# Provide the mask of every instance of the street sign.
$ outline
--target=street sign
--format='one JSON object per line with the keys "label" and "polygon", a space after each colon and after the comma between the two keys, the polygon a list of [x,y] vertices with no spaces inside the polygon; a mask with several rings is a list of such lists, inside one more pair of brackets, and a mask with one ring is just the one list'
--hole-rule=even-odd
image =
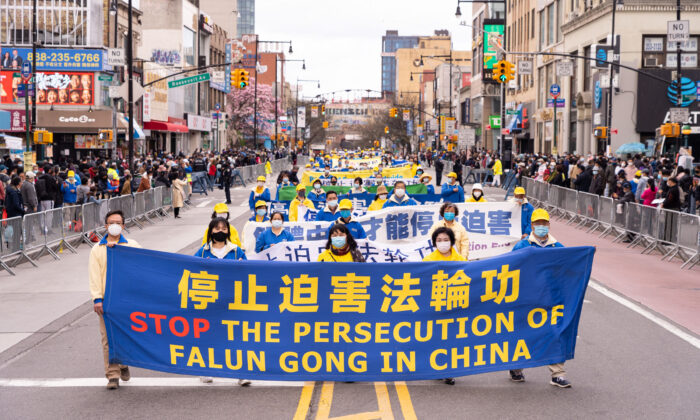
{"label": "street sign", "polygon": [[107,64],[111,66],[122,66],[126,65],[126,62],[124,49],[120,48],[109,48],[107,52]]}
{"label": "street sign", "polygon": [[514,115],[518,114],[518,111],[517,110],[507,109],[506,112],[507,115]]}
{"label": "street sign", "polygon": [[168,81],[168,88],[174,88],[183,86],[191,84],[200,83],[205,81],[209,81],[211,77],[209,73],[204,73],[184,78],[178,80]]}
{"label": "street sign", "polygon": [[[556,100],[556,106],[558,108],[564,107],[565,105],[565,99],[563,98],[559,99],[558,97]],[[547,107],[553,107],[555,106],[554,103],[555,99],[547,99]]]}
{"label": "street sign", "polygon": [[550,95],[554,97],[555,97],[559,96],[560,92],[560,87],[559,85],[555,83],[550,86]]}
{"label": "street sign", "polygon": [[500,129],[501,127],[501,120],[500,116],[491,115],[490,117],[489,115],[489,124],[492,129]]}
{"label": "street sign", "polygon": [[121,86],[118,86],[113,85],[109,86],[109,98],[113,99],[122,97],[121,92]]}
{"label": "street sign", "polygon": [[98,80],[102,81],[111,82],[113,79],[112,75],[101,74],[98,76]]}
{"label": "street sign", "polygon": [[26,79],[30,77],[31,73],[31,63],[27,61],[24,61],[22,65],[22,77]]}
{"label": "street sign", "polygon": [[679,20],[677,21],[667,21],[667,42],[680,42],[689,41],[689,20]]}
{"label": "street sign", "polygon": [[557,76],[564,77],[568,77],[573,76],[573,62],[570,60],[561,60],[563,61],[558,61],[556,64],[556,72]]}
{"label": "street sign", "polygon": [[220,103],[216,103],[215,106],[215,108],[217,111],[221,109]]}
{"label": "street sign", "polygon": [[533,70],[533,62],[530,60],[520,60],[518,63],[518,73],[522,75],[532,75]]}
{"label": "street sign", "polygon": [[225,72],[223,71],[213,71],[211,77],[211,82],[217,84],[224,84],[225,82]]}
{"label": "street sign", "polygon": [[682,108],[670,108],[669,113],[670,111],[670,123],[684,123],[688,121],[690,117],[689,108]]}

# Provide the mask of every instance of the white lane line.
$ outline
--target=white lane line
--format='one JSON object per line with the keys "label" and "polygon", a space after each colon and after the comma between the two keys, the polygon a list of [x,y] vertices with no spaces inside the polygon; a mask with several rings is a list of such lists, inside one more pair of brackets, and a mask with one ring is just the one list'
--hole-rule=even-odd
{"label": "white lane line", "polygon": [[591,280],[589,286],[600,293],[648,319],[659,326],[695,347],[700,349],[700,339],[686,332],[669,322],[661,318],[633,302],[613,292],[599,283]]}
{"label": "white lane line", "polygon": [[[221,378],[214,378],[213,383],[202,383],[198,377],[145,377],[141,378],[132,378],[127,382],[120,381],[120,386],[153,387],[225,387],[237,386],[237,379]],[[28,387],[51,388],[78,387],[105,387],[107,383],[106,378],[100,378],[16,378],[6,379],[0,378],[0,387]],[[306,382],[300,381],[268,381],[252,380],[250,386],[255,387],[303,387]]]}
{"label": "white lane line", "polygon": [[198,208],[202,208],[208,205],[212,200],[210,199],[208,200],[206,200],[196,206]]}

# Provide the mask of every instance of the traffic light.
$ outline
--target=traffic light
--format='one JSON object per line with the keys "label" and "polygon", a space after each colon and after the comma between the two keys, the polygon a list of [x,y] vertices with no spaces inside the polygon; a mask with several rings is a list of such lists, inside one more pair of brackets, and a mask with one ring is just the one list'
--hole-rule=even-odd
{"label": "traffic light", "polygon": [[597,138],[607,138],[607,127],[603,126],[599,126],[594,128],[594,136]]}
{"label": "traffic light", "polygon": [[499,83],[502,83],[502,77],[504,74],[505,67],[503,65],[502,67],[503,61],[498,61],[493,67],[493,72],[492,79]]}
{"label": "traffic light", "polygon": [[113,140],[113,131],[111,130],[99,130],[98,135],[98,139],[102,141],[108,142],[112,142]]}
{"label": "traffic light", "polygon": [[324,116],[325,116],[325,105],[322,105],[321,108],[321,115]]}
{"label": "traffic light", "polygon": [[389,113],[392,118],[396,117],[398,112],[397,113],[397,108],[391,108]]}
{"label": "traffic light", "polygon": [[234,69],[234,70],[231,74],[231,86],[234,88],[238,88],[240,81],[240,74],[241,70],[239,69]]}
{"label": "traffic light", "polygon": [[329,122],[327,121],[323,121],[323,128],[325,129],[329,128]]}
{"label": "traffic light", "polygon": [[675,137],[679,137],[681,133],[680,125],[677,123],[665,123],[667,124],[663,124],[660,128],[660,134],[667,137],[671,138]]}
{"label": "traffic light", "polygon": [[45,130],[35,130],[34,133],[33,138],[33,142],[36,144],[52,144],[53,142],[53,133]]}
{"label": "traffic light", "polygon": [[514,79],[515,75],[515,69],[513,63],[512,63],[508,61],[503,61],[503,62],[505,66],[505,70],[503,72],[504,77],[505,75],[506,81],[506,82]]}
{"label": "traffic light", "polygon": [[245,70],[240,70],[239,77],[239,88],[242,89],[249,85],[249,72]]}
{"label": "traffic light", "polygon": [[499,83],[506,83],[509,81],[514,79],[515,75],[515,69],[513,64],[505,60],[500,60],[494,65],[492,78]]}
{"label": "traffic light", "polygon": [[385,134],[388,134],[389,132],[389,127],[387,126],[385,126],[384,130]]}

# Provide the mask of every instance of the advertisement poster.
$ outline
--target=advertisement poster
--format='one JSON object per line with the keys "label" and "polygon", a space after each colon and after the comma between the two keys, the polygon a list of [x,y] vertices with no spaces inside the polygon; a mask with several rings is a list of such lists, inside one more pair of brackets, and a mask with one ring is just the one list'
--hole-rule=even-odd
{"label": "advertisement poster", "polygon": [[[483,30],[485,34],[484,36],[483,51],[483,80],[492,80],[494,66],[498,61],[498,47],[502,47],[502,42],[504,31],[504,25],[501,23],[491,23],[485,22]],[[496,20],[491,22],[500,22]]]}
{"label": "advertisement poster", "polygon": [[[37,49],[36,66],[37,70],[80,71],[99,71],[103,70],[103,51],[98,49],[55,49]],[[4,69],[13,69],[20,70],[25,61],[32,62],[32,48],[19,48],[11,46],[2,46],[0,49],[0,66]]]}
{"label": "advertisement poster", "polygon": [[[78,72],[56,72],[50,73],[36,72],[37,104],[42,105],[82,105],[87,106],[94,105],[94,73]],[[14,71],[0,71],[0,104],[17,104],[21,81],[21,75]]]}
{"label": "advertisement poster", "polygon": [[75,134],[75,149],[108,149],[111,143],[106,142],[98,139],[98,135],[81,135]]}

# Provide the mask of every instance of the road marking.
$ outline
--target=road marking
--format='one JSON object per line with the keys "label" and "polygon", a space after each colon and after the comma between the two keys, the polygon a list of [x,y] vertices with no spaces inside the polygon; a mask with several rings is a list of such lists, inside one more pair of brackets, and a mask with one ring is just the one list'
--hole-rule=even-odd
{"label": "road marking", "polygon": [[405,420],[417,420],[417,416],[416,416],[410,396],[407,386],[405,382],[396,382],[395,385],[402,413]]}
{"label": "road marking", "polygon": [[306,382],[303,387],[299,402],[293,420],[304,420],[311,404],[311,401],[315,384],[315,382]]}
{"label": "road marking", "polygon": [[[105,377],[99,378],[0,378],[0,387],[28,387],[51,388],[76,387],[105,387],[107,383]],[[221,378],[215,378],[212,383],[202,383],[198,377],[145,377],[141,378],[133,378],[127,382],[120,382],[120,386],[153,387],[206,387],[237,386],[237,379]],[[255,387],[304,387],[307,383],[300,381],[264,381],[252,380],[250,386]]]}
{"label": "road marking", "polygon": [[589,286],[600,293],[639,314],[666,330],[700,350],[700,339],[686,332],[669,322],[663,319],[637,304],[613,292],[599,283],[594,281],[590,281]]}
{"label": "road marking", "polygon": [[[333,399],[334,386],[334,382],[324,382],[322,386],[321,393],[319,399],[316,420],[369,420],[373,419],[390,420],[394,420],[390,399],[386,382],[374,382],[375,392],[377,396],[378,411],[350,414],[338,417],[330,417],[330,413]],[[404,419],[411,420],[417,418],[415,414],[408,390],[404,382],[396,382],[395,385]],[[305,419],[308,413],[313,391],[313,382],[305,386],[300,399],[294,419]]]}
{"label": "road marking", "polygon": [[208,200],[206,200],[196,206],[198,208],[202,208],[208,205],[212,200],[210,199]]}

